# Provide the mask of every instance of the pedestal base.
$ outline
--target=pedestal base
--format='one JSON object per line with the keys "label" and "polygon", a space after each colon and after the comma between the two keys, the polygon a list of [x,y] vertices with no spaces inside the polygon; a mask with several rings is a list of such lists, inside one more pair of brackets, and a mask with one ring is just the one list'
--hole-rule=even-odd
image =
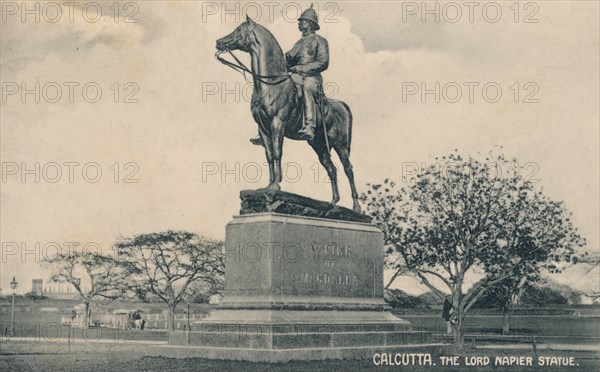
{"label": "pedestal base", "polygon": [[[340,354],[340,349],[373,349],[380,353],[382,348],[400,348],[413,344],[429,344],[433,341],[431,333],[413,331],[409,323],[398,319],[397,321],[373,323],[359,322],[326,324],[293,322],[295,323],[233,323],[207,322],[193,325],[191,332],[175,332],[170,335],[169,341],[170,345],[193,346],[200,349],[211,348],[228,348],[233,351],[238,350],[247,356],[242,360],[253,360],[274,361],[274,355],[283,351],[289,351],[283,354],[287,360],[304,360],[315,353],[332,358]],[[338,314],[346,318],[348,314]],[[292,318],[297,314],[288,314]]]}
{"label": "pedestal base", "polygon": [[[432,333],[413,331],[411,324],[392,315],[383,299],[383,234],[375,226],[367,223],[271,213],[250,214],[236,217],[228,224],[226,234],[226,252],[225,295],[219,307],[203,320],[192,324],[192,331],[171,333],[169,341],[170,345],[196,347],[200,357],[212,358],[273,361],[358,357],[372,357],[372,353],[413,344],[431,344]],[[230,358],[235,351],[239,351],[236,358]]]}

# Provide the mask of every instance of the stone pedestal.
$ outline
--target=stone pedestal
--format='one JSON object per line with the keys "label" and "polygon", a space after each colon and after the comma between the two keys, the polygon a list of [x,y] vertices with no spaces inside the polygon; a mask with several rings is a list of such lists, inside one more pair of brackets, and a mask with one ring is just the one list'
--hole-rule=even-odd
{"label": "stone pedestal", "polygon": [[[432,335],[413,331],[410,323],[392,315],[383,299],[383,234],[375,226],[368,223],[263,212],[236,216],[226,227],[226,244],[225,295],[218,308],[212,311],[209,317],[193,324],[191,332],[175,332],[170,337],[170,344],[214,349],[197,354],[204,357],[250,360],[278,361],[305,359],[372,357],[372,352],[379,352],[402,345],[429,343]],[[357,213],[346,209],[342,214]],[[240,351],[233,355],[231,349]],[[227,349],[218,352],[218,347]]]}
{"label": "stone pedestal", "polygon": [[228,224],[226,232],[226,293],[221,306],[228,309],[329,310],[381,311],[384,307],[382,282],[383,256],[382,234],[374,225],[268,213],[239,216]]}

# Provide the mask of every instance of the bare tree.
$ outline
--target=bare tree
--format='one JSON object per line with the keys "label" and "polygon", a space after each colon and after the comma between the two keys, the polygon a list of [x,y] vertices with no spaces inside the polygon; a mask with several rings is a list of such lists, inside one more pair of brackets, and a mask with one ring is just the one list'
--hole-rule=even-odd
{"label": "bare tree", "polygon": [[121,258],[130,263],[132,269],[131,273],[133,278],[132,287],[141,299],[145,299],[150,292],[155,295],[167,305],[169,313],[168,324],[168,329],[173,332],[175,325],[174,319],[176,306],[184,299],[193,295],[192,291],[203,287],[193,283],[200,281],[204,282],[211,290],[216,291],[223,286],[224,265],[223,242],[210,240],[200,237],[193,233],[180,231],[168,231],[164,232],[138,235],[130,239],[123,239],[115,244]]}
{"label": "bare tree", "polygon": [[55,266],[51,279],[55,282],[68,283],[72,285],[83,301],[84,307],[84,311],[81,326],[85,328],[89,327],[89,317],[90,305],[93,299],[99,297],[109,299],[116,299],[124,295],[127,289],[127,278],[130,271],[127,266],[119,262],[112,257],[92,252],[70,252],[68,253],[59,253],[46,259],[47,262]]}

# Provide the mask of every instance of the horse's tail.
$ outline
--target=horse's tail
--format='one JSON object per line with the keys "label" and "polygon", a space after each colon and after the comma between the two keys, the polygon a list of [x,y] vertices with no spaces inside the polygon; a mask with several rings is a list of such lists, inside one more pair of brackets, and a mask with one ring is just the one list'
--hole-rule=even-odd
{"label": "horse's tail", "polygon": [[348,140],[347,149],[348,155],[350,155],[351,147],[352,136],[352,132],[353,116],[350,107],[343,101],[339,101],[345,108],[347,111],[349,116],[348,131]]}

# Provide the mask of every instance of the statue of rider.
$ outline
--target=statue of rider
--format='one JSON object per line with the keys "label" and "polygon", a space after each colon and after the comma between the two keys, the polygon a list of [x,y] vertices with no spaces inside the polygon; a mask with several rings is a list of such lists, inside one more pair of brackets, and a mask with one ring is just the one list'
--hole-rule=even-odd
{"label": "statue of rider", "polygon": [[323,79],[320,73],[327,69],[329,64],[329,50],[327,40],[321,36],[316,34],[315,31],[319,30],[318,17],[316,11],[311,7],[305,10],[298,19],[298,27],[302,34],[302,38],[296,42],[292,49],[285,54],[289,71],[292,72],[292,78],[297,85],[297,88],[302,89],[305,107],[304,124],[302,131],[310,141],[315,138],[315,129],[322,119],[321,105],[321,101],[324,97],[323,86]]}
{"label": "statue of rider", "polygon": [[[320,29],[317,13],[312,6],[305,10],[298,19],[298,27],[302,34],[301,39],[297,41],[291,50],[285,54],[287,65],[297,89],[302,93],[304,104],[304,124],[301,131],[307,140],[314,140],[316,126],[322,123],[322,116],[321,101],[324,97],[322,72],[328,68],[329,62],[329,50],[327,40],[314,32]],[[260,144],[258,140],[252,139],[251,143]]]}

